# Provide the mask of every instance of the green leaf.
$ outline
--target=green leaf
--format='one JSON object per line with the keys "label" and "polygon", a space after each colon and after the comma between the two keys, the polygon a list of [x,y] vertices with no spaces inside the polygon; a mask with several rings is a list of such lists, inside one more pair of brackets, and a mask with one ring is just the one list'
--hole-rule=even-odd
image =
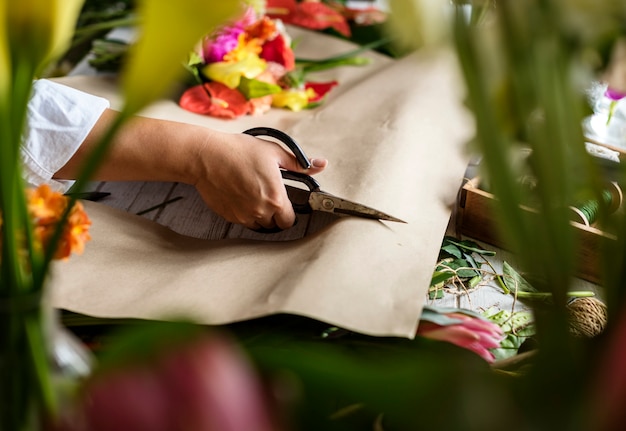
{"label": "green leaf", "polygon": [[254,79],[249,79],[245,77],[241,77],[241,80],[238,89],[248,100],[251,99],[265,96],[278,93],[281,91],[281,87],[277,85],[261,81]]}
{"label": "green leaf", "polygon": [[444,296],[444,292],[443,288],[439,288],[428,291],[428,295],[430,300],[438,299],[442,299]]}
{"label": "green leaf", "polygon": [[449,270],[443,270],[441,271],[435,271],[432,276],[430,286],[435,286],[439,284],[441,284],[450,279],[454,277],[454,272]]}
{"label": "green leaf", "polygon": [[511,291],[514,294],[521,291],[526,292],[537,292],[537,290],[518,273],[508,262],[504,261],[503,266],[504,281],[507,286]]}
{"label": "green leaf", "polygon": [[500,310],[496,307],[492,307],[483,312],[483,316],[500,326],[505,333],[511,332],[520,335],[526,335],[524,336],[534,335],[535,331],[533,323],[533,313],[526,311],[517,311],[513,312],[505,310]]}
{"label": "green leaf", "polygon": [[187,62],[187,66],[196,66],[203,65],[204,61],[203,60],[199,54],[195,52],[191,52],[189,55],[188,61]]}
{"label": "green leaf", "polygon": [[487,250],[480,247],[476,242],[469,240],[457,240],[452,237],[447,236],[443,239],[451,244],[453,244],[464,250],[482,255],[489,256],[494,256],[496,253],[492,250]]}
{"label": "green leaf", "polygon": [[457,258],[462,258],[463,255],[460,249],[456,245],[448,243],[446,245],[445,241],[444,244],[441,248],[442,251]]}
{"label": "green leaf", "polygon": [[448,267],[456,272],[456,275],[460,278],[472,278],[479,274],[466,260],[462,259],[456,259],[451,262],[445,264],[444,267]]}

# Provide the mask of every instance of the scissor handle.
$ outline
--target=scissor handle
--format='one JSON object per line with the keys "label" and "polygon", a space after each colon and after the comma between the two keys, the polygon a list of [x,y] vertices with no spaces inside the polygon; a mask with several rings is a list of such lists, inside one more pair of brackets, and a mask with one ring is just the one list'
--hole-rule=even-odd
{"label": "scissor handle", "polygon": [[320,184],[311,176],[302,173],[285,170],[281,170],[281,174],[283,179],[295,181],[300,182],[307,186],[310,191],[320,191]]}
{"label": "scissor handle", "polygon": [[242,133],[254,136],[267,136],[275,138],[279,140],[287,146],[292,152],[301,166],[306,169],[310,168],[311,164],[307,156],[297,142],[287,134],[277,129],[266,127],[257,127],[246,130]]}
{"label": "scissor handle", "polygon": [[285,170],[281,170],[281,174],[283,179],[300,182],[308,187],[309,191],[306,195],[306,199],[304,200],[297,199],[290,195],[293,209],[296,213],[305,214],[311,213],[312,209],[309,203],[310,192],[319,191],[320,187],[319,183],[311,176],[301,173]]}

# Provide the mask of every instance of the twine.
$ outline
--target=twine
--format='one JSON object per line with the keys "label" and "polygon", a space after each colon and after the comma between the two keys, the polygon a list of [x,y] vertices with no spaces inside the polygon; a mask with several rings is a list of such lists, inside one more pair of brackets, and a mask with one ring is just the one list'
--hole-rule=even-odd
{"label": "twine", "polygon": [[570,207],[573,213],[572,217],[574,221],[581,223],[587,226],[594,224],[598,219],[601,208],[606,208],[610,214],[615,212],[621,207],[623,199],[623,194],[618,184],[614,182],[611,182],[608,188],[601,191],[601,201],[590,199]]}
{"label": "twine", "polygon": [[590,297],[576,298],[569,302],[567,306],[569,313],[570,332],[575,336],[592,338],[600,334],[604,331],[607,321],[607,308],[605,304],[596,298]]}

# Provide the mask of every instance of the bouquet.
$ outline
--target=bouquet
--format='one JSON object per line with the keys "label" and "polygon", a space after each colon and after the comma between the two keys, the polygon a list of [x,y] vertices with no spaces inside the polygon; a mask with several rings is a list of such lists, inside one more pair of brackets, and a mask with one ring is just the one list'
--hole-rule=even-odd
{"label": "bouquet", "polygon": [[315,107],[322,103],[327,93],[336,85],[338,81],[322,82],[308,81],[307,74],[312,71],[344,65],[360,65],[369,63],[367,59],[354,56],[363,49],[343,55],[323,60],[297,61],[292,46],[292,41],[281,19],[276,19],[249,7],[241,18],[233,23],[222,27],[205,37],[191,55],[187,66],[199,83],[186,90],[178,101],[181,107],[195,113],[229,119],[245,115],[257,115],[267,112],[271,107],[286,108],[296,112]]}

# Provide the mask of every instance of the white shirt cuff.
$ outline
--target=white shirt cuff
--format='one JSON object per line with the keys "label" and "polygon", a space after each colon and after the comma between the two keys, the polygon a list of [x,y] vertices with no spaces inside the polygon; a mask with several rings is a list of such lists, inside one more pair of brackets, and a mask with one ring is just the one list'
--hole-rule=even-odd
{"label": "white shirt cuff", "polygon": [[41,79],[34,82],[32,95],[28,105],[27,120],[27,126],[23,136],[21,151],[24,178],[29,186],[37,186],[46,183],[58,191],[66,191],[73,183],[72,181],[54,180],[53,175],[73,156],[102,114],[110,105],[108,100],[72,88],[49,80]]}

